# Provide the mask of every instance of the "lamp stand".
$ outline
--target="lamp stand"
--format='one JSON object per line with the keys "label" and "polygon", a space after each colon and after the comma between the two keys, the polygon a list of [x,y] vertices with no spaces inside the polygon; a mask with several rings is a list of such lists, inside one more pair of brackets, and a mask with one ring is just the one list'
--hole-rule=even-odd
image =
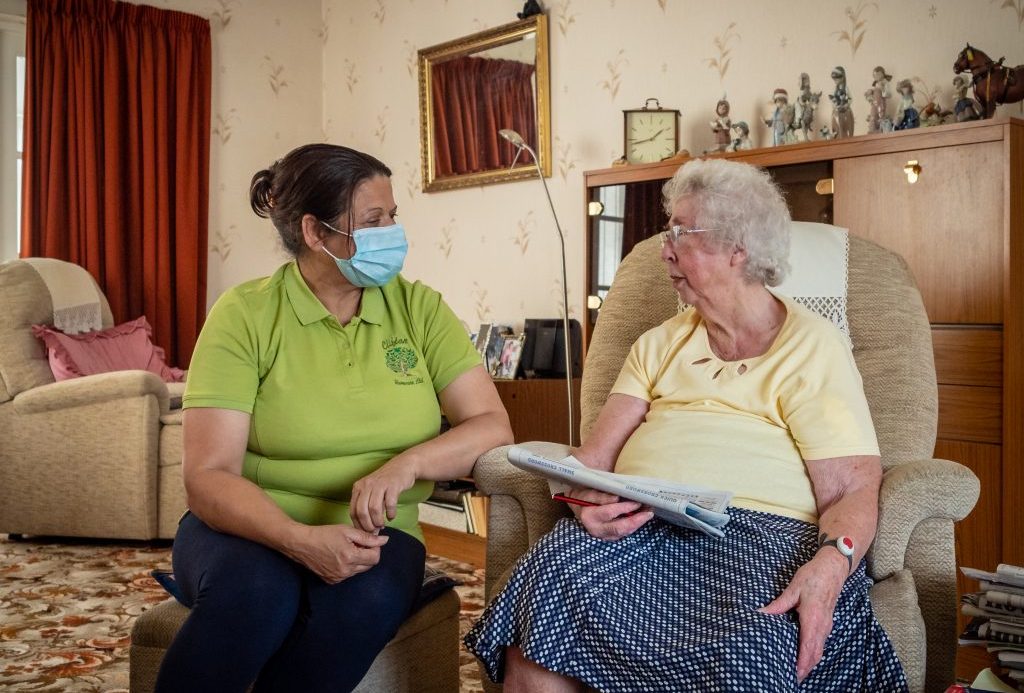
{"label": "lamp stand", "polygon": [[540,180],[543,186],[559,237],[560,245],[562,286],[564,345],[568,411],[568,443],[571,447],[574,442],[574,426],[573,371],[571,357],[571,337],[568,312],[569,312],[567,280],[566,252],[564,236],[548,187],[535,152],[518,133],[512,130],[503,129],[498,133],[517,148],[516,156],[513,161],[513,167],[519,155],[524,149],[531,154]]}

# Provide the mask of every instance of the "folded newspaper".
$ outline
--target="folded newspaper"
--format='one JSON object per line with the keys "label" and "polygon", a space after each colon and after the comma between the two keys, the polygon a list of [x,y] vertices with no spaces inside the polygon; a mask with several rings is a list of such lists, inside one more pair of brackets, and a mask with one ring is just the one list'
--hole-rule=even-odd
{"label": "folded newspaper", "polygon": [[522,447],[512,446],[507,453],[509,462],[521,469],[547,478],[553,481],[588,487],[642,503],[650,508],[658,518],[681,527],[694,529],[718,538],[725,536],[722,529],[729,521],[730,517],[725,511],[734,495],[730,492],[679,484],[660,479],[627,475],[588,468],[571,455],[559,460],[549,459]]}

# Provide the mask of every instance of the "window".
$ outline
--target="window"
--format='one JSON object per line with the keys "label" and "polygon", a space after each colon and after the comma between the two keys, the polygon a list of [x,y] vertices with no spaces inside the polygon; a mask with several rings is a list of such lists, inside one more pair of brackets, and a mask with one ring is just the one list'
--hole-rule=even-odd
{"label": "window", "polygon": [[602,212],[595,217],[597,224],[598,247],[596,270],[597,295],[603,300],[607,294],[622,257],[625,195],[625,185],[615,185],[598,188],[598,199],[602,205]]}
{"label": "window", "polygon": [[0,261],[16,258],[19,252],[20,238],[21,184],[25,69],[25,17],[0,13]]}

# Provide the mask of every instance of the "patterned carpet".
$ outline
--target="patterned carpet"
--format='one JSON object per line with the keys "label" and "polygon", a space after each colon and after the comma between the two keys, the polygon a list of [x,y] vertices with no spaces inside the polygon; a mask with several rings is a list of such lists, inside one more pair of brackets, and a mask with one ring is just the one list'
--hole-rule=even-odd
{"label": "patterned carpet", "polygon": [[[0,534],[0,688],[4,691],[97,691],[123,693],[128,692],[128,648],[133,620],[148,607],[167,599],[165,591],[148,575],[153,568],[169,568],[170,552],[169,543],[120,542],[115,544],[84,540],[46,540],[12,541]],[[464,634],[482,608],[484,574],[470,565],[433,556],[430,563],[463,582],[457,589],[462,601],[461,629]],[[461,658],[462,693],[482,691],[476,661],[462,648]]]}

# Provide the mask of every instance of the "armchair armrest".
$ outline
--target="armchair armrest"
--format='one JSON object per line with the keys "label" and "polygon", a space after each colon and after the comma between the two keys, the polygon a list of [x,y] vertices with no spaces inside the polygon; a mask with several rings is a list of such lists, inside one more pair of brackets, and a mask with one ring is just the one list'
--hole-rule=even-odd
{"label": "armchair armrest", "polygon": [[874,544],[871,550],[872,574],[877,578],[883,578],[903,569],[912,533],[920,524],[929,520],[946,520],[951,523],[961,520],[969,514],[978,499],[980,487],[977,477],[965,466],[947,460],[929,459],[904,463],[890,469],[884,476],[880,492],[878,525]]}
{"label": "armchair armrest", "polygon": [[[548,482],[544,479],[519,469],[508,462],[507,453],[509,445],[490,450],[478,459],[473,471],[473,477],[478,489],[490,497],[488,524],[487,547],[486,595],[490,597],[507,576],[508,571],[520,556],[562,517],[566,516],[567,510],[563,505],[552,501]],[[519,444],[546,456],[558,459],[570,453],[567,445],[543,442],[530,442]]]}
{"label": "armchair armrest", "polygon": [[161,413],[168,413],[168,392],[164,381],[154,373],[142,370],[130,370],[104,373],[56,382],[25,391],[17,395],[12,401],[16,412],[20,414],[36,414],[101,403],[113,400],[152,395],[160,402]]}

